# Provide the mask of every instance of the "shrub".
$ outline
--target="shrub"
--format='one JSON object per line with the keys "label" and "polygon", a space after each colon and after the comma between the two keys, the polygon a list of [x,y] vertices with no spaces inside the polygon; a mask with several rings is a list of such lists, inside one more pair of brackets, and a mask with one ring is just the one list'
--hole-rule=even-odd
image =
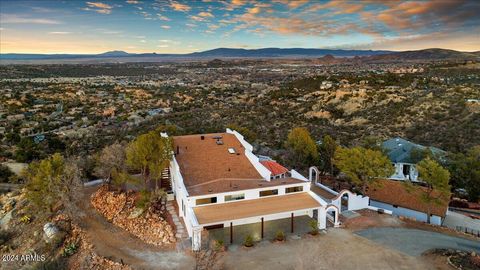
{"label": "shrub", "polygon": [[25,215],[21,217],[20,220],[22,223],[30,223],[31,219],[32,218],[28,215]]}
{"label": "shrub", "polygon": [[276,233],[275,240],[280,241],[284,241],[285,239],[285,235],[283,231],[282,230],[278,230]]}
{"label": "shrub", "polygon": [[253,238],[251,235],[247,235],[245,238],[244,242],[244,246],[247,247],[252,247],[254,245]]}
{"label": "shrub", "polygon": [[222,250],[224,246],[224,241],[220,239],[216,240],[215,239],[214,246],[214,250],[217,251]]}
{"label": "shrub", "polygon": [[73,242],[68,244],[64,247],[62,254],[62,256],[67,257],[68,257],[76,253],[78,249],[78,247],[77,243]]}
{"label": "shrub", "polygon": [[310,234],[315,235],[317,235],[319,231],[318,226],[318,221],[314,220],[311,220],[309,223],[309,225],[311,229]]}

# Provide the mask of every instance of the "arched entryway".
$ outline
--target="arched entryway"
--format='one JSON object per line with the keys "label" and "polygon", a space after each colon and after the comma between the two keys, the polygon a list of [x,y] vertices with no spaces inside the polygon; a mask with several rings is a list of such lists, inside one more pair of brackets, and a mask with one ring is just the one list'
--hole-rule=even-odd
{"label": "arched entryway", "polygon": [[349,210],[349,198],[350,196],[348,192],[345,192],[341,197],[341,210],[342,212],[345,211]]}
{"label": "arched entryway", "polygon": [[313,166],[309,168],[309,181],[316,184],[318,183],[319,175],[320,173],[317,167]]}
{"label": "arched entryway", "polygon": [[326,207],[326,226],[329,227],[337,227],[339,224],[339,210],[336,206],[332,205],[330,205]]}

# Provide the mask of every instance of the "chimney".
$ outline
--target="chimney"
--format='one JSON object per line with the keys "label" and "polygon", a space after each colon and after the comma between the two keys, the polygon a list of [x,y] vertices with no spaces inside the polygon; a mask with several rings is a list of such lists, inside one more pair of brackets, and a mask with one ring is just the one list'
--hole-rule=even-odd
{"label": "chimney", "polygon": [[204,135],[201,135],[201,140],[204,140],[205,139]]}
{"label": "chimney", "polygon": [[177,145],[176,152],[177,156],[179,153],[179,146]]}

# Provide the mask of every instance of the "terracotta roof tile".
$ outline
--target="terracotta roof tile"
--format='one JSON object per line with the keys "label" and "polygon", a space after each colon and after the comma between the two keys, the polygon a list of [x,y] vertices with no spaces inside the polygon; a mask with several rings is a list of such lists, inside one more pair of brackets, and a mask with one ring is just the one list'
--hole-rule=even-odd
{"label": "terracotta roof tile", "polygon": [[267,161],[261,161],[260,163],[264,166],[271,172],[273,176],[278,175],[284,174],[285,173],[289,170],[278,163],[274,161],[270,161],[266,160]]}

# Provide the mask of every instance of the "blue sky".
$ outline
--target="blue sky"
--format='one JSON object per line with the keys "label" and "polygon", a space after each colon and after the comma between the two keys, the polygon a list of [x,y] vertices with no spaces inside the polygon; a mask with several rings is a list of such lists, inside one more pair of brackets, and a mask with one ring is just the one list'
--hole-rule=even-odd
{"label": "blue sky", "polygon": [[294,1],[280,0],[262,1],[234,0],[216,1],[212,0],[196,1],[144,0],[92,1],[24,1],[0,0],[0,53],[99,53],[111,50],[122,50],[130,52],[186,53],[221,47],[246,48],[282,47],[373,49],[405,50],[438,47],[468,51],[480,50],[480,1],[455,0],[421,1],[385,1],[375,0],[353,1],[318,1],[298,0]]}

